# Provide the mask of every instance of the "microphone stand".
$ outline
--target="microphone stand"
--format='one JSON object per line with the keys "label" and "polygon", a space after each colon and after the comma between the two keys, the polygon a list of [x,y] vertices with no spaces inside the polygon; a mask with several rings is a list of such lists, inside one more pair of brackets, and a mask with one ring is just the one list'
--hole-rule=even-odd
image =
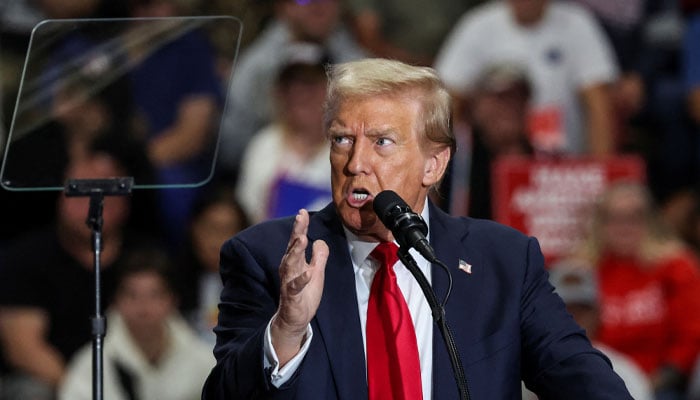
{"label": "microphone stand", "polygon": [[100,259],[102,248],[102,235],[104,196],[122,196],[130,194],[133,184],[133,176],[124,178],[92,179],[71,179],[67,181],[64,192],[67,197],[90,197],[90,204],[86,222],[92,231],[92,248],[94,253],[95,295],[95,315],[91,318],[92,336],[92,378],[93,400],[103,400],[103,342],[106,331],[106,320],[101,311],[101,289],[100,276],[101,272]]}
{"label": "microphone stand", "polygon": [[[448,352],[453,370],[455,379],[459,390],[461,400],[469,400],[470,398],[467,381],[463,366],[457,350],[454,338],[445,318],[445,313],[444,308],[439,302],[430,284],[425,276],[418,266],[414,259],[409,253],[409,246],[401,246],[398,251],[398,257],[415,278],[424,294],[431,309],[433,318],[439,329],[445,342]],[[439,263],[441,261],[435,260]]]}

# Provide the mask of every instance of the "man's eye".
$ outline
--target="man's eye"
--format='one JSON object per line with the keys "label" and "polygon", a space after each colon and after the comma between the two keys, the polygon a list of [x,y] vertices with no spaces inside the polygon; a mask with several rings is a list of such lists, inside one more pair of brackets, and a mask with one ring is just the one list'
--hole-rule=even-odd
{"label": "man's eye", "polygon": [[385,146],[394,143],[391,139],[387,138],[379,138],[378,140],[377,138],[376,144],[380,146]]}
{"label": "man's eye", "polygon": [[335,136],[331,138],[333,142],[335,144],[343,145],[341,144],[347,144],[351,143],[351,139],[349,137],[345,136]]}

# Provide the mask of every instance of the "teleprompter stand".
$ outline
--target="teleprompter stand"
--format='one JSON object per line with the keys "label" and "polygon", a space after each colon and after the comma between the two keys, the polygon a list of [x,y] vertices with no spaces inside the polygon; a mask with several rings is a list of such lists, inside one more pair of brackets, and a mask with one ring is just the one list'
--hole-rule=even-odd
{"label": "teleprompter stand", "polygon": [[95,298],[95,313],[91,320],[92,330],[92,344],[93,368],[92,372],[93,400],[103,400],[103,342],[106,331],[106,320],[101,311],[101,289],[100,276],[101,270],[100,259],[102,247],[103,208],[105,196],[125,196],[131,193],[134,181],[133,177],[122,177],[118,178],[96,179],[68,179],[64,191],[66,197],[90,197],[88,216],[86,222],[92,232],[92,247],[94,254]]}

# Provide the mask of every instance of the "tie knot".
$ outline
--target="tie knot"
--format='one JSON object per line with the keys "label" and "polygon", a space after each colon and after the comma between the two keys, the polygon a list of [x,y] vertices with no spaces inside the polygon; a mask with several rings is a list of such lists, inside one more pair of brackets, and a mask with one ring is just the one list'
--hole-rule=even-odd
{"label": "tie knot", "polygon": [[390,267],[394,265],[399,259],[397,254],[398,250],[398,246],[392,242],[382,242],[371,252],[370,256],[376,260],[379,261],[380,265]]}

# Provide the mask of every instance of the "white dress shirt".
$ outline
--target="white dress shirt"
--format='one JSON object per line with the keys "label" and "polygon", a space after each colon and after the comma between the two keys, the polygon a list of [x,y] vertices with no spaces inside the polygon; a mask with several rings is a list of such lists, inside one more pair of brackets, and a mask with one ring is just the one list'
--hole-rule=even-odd
{"label": "white dress shirt", "polygon": [[[394,266],[398,285],[404,296],[414,323],[419,355],[422,381],[423,399],[430,399],[432,391],[432,363],[433,321],[429,305],[419,285],[411,273],[399,260]],[[344,227],[354,270],[359,314],[366,356],[366,323],[367,309],[372,281],[380,263],[367,257],[379,243],[362,241]],[[309,347],[313,333],[310,325],[307,329],[306,339],[297,355],[288,362],[283,368],[279,368],[279,362],[271,342],[270,323],[268,323],[265,338],[264,348],[265,352],[265,368],[272,368],[271,376],[273,385],[279,387],[289,379],[299,366]],[[410,253],[429,282],[431,282],[431,265],[415,249],[411,249]],[[428,224],[429,218],[427,199],[421,216]]]}

